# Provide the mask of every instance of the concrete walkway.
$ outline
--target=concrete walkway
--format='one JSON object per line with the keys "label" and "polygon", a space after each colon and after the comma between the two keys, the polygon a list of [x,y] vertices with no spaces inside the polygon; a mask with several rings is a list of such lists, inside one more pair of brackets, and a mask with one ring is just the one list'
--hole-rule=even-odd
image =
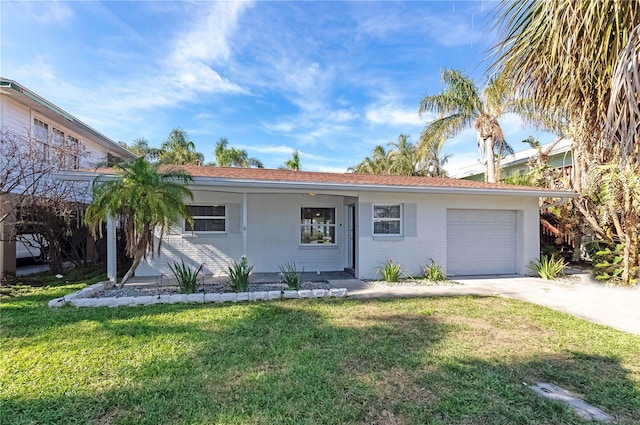
{"label": "concrete walkway", "polygon": [[609,287],[593,282],[589,274],[575,274],[570,280],[548,281],[537,278],[519,277],[507,277],[455,279],[463,285],[441,286],[371,286],[357,279],[329,281],[336,287],[347,287],[349,298],[451,296],[473,295],[482,296],[500,296],[517,299],[537,304],[597,323],[607,325],[619,330],[640,335],[640,287],[629,288]]}

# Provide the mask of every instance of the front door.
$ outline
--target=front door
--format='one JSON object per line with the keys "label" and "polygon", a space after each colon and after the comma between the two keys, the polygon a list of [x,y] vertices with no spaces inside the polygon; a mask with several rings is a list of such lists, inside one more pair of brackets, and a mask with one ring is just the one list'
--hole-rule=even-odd
{"label": "front door", "polygon": [[356,240],[355,236],[356,222],[356,211],[355,204],[351,204],[353,205],[348,205],[348,218],[347,222],[348,240],[348,267],[355,271],[356,255]]}

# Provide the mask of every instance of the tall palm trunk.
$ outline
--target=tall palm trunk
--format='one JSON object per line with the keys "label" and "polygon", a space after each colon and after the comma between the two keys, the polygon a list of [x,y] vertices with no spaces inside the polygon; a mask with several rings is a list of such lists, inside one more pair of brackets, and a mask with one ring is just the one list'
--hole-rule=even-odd
{"label": "tall palm trunk", "polygon": [[495,140],[493,136],[490,136],[484,139],[486,156],[487,157],[486,168],[486,181],[490,183],[496,183],[496,171],[494,153],[494,148]]}

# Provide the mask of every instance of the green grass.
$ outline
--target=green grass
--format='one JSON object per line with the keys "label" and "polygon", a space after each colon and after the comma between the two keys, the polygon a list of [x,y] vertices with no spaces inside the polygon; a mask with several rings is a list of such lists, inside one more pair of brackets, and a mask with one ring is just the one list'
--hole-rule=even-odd
{"label": "green grass", "polygon": [[523,383],[552,382],[571,390],[616,417],[620,424],[640,424],[640,338],[526,303],[499,298],[470,297],[379,300],[304,300],[228,305],[170,305],[130,308],[48,309],[45,302],[80,288],[85,283],[49,285],[43,276],[44,287],[3,292],[0,308],[0,423],[5,424],[509,424],[584,424],[577,416],[559,404],[536,397]]}

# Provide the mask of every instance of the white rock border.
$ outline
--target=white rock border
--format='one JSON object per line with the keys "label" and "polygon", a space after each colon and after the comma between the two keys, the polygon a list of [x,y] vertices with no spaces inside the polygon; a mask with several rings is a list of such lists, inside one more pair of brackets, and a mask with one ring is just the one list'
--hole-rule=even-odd
{"label": "white rock border", "polygon": [[93,298],[94,295],[111,286],[109,282],[102,282],[89,286],[71,294],[49,301],[48,306],[53,309],[67,306],[80,307],[102,307],[137,306],[159,304],[191,303],[195,304],[255,301],[262,301],[288,299],[335,298],[347,298],[347,288],[341,288],[304,290],[263,291],[232,293],[169,294],[131,297],[111,297]]}

